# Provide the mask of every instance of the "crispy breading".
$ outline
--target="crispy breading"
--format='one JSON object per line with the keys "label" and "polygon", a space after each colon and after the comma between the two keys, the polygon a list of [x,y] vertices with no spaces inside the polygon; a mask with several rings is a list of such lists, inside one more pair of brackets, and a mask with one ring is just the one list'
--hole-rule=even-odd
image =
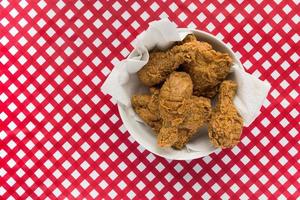
{"label": "crispy breading", "polygon": [[232,60],[229,55],[225,53],[217,52],[211,49],[207,51],[200,51],[196,54],[196,58],[192,62],[184,64],[184,70],[189,73],[193,82],[194,90],[194,95],[199,96],[203,96],[211,98],[217,94],[218,87],[221,82],[226,78],[230,71]]}
{"label": "crispy breading", "polygon": [[172,48],[166,51],[157,51],[149,53],[149,61],[142,69],[138,71],[138,76],[140,80],[144,85],[148,86],[152,86],[156,85],[165,81],[170,74],[178,68],[181,64],[185,63],[189,63],[193,61],[198,51],[205,51],[213,48],[208,43],[196,41],[191,39],[192,37],[187,39],[188,42],[178,45],[173,46]]}
{"label": "crispy breading", "polygon": [[204,97],[200,97],[192,96],[192,82],[189,75],[183,72],[173,72],[161,88],[159,100],[159,109],[161,117],[163,121],[161,130],[158,136],[158,142],[159,146],[166,147],[172,146],[177,149],[182,149],[185,145],[194,134],[197,133],[198,129],[208,122],[210,116],[211,106],[210,100]]}
{"label": "crispy breading", "polygon": [[131,100],[132,106],[135,111],[146,124],[150,126],[153,130],[155,134],[158,134],[159,130],[161,129],[162,123],[159,113],[158,106],[158,102],[159,90],[155,89],[153,89],[151,94],[136,95],[132,96]]}
{"label": "crispy breading", "polygon": [[220,90],[218,97],[218,101],[216,106],[212,113],[212,116],[208,126],[209,137],[212,144],[217,147],[227,148],[235,146],[240,140],[241,132],[242,134],[243,122],[242,118],[239,114],[234,104],[233,103],[233,99],[236,93],[237,89],[237,85],[234,81],[226,80],[221,83]]}

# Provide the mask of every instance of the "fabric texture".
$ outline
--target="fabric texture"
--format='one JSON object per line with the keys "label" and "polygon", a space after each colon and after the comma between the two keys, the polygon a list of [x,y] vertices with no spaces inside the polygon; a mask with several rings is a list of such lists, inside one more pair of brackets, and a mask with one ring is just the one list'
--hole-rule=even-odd
{"label": "fabric texture", "polygon": [[[127,1],[65,1],[10,1],[2,0],[0,4],[0,83],[1,113],[0,145],[1,165],[0,190],[1,199],[115,199],[200,199],[239,199],[297,199],[300,195],[300,151],[300,125],[299,30],[299,0],[285,1],[281,0],[269,1],[256,0],[216,1],[152,1],[143,2]],[[190,27],[210,32],[229,44],[239,57],[246,71],[270,83],[272,88],[256,120],[248,127],[244,128],[241,141],[237,147],[216,152],[204,158],[191,161],[173,161],[155,156],[137,144],[130,136],[122,124],[115,102],[109,96],[102,93],[100,88],[115,64],[126,57],[133,48],[131,42],[144,30],[148,27],[148,23],[162,17],[168,17],[180,27]]]}

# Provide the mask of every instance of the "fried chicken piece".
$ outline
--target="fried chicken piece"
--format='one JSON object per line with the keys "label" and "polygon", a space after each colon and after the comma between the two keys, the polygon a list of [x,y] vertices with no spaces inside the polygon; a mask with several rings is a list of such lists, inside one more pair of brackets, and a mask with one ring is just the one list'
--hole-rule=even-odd
{"label": "fried chicken piece", "polygon": [[155,88],[150,88],[150,90],[151,94],[137,95],[132,96],[131,100],[132,106],[135,111],[146,124],[150,126],[153,130],[155,134],[158,134],[161,128],[162,124],[162,122],[159,113],[158,105],[159,90]]}
{"label": "fried chicken piece", "polygon": [[149,55],[149,60],[147,64],[140,70],[138,72],[138,77],[143,84],[147,86],[153,86],[160,83],[166,79],[169,75],[171,73],[184,61],[182,59],[178,60],[174,57],[170,50],[165,51],[167,52],[160,51],[152,52]]}
{"label": "fried chicken piece", "polygon": [[162,147],[169,147],[173,145],[177,141],[178,137],[178,126],[183,123],[188,112],[188,100],[192,95],[192,82],[189,75],[183,72],[173,72],[170,76],[165,82],[162,87],[160,91],[159,102],[159,107],[160,115],[163,121],[161,130],[158,135],[158,145]]}
{"label": "fried chicken piece", "polygon": [[184,121],[179,127],[178,134],[178,138],[176,142],[174,143],[173,147],[177,149],[182,149],[191,138],[196,134],[199,129],[200,128],[206,124],[207,124],[210,118],[211,108],[211,102],[208,98],[192,96],[188,103],[189,108],[188,111],[187,115]]}
{"label": "fried chicken piece", "polygon": [[167,144],[173,143],[172,147],[176,149],[182,149],[188,142],[197,132],[200,128],[207,124],[210,118],[211,108],[211,104],[210,99],[202,97],[200,97],[192,96],[188,103],[188,108],[189,106],[188,112],[185,119],[181,125],[179,125],[178,129],[172,128],[173,129],[162,130],[161,128],[161,131],[169,131],[166,133],[164,133],[159,136],[163,137],[164,135],[164,138],[159,138],[158,141],[164,140]]}
{"label": "fried chicken piece", "polygon": [[217,147],[228,148],[235,146],[239,142],[243,126],[243,122],[242,118],[237,111],[236,107],[233,103],[233,99],[236,93],[237,89],[237,85],[234,81],[226,80],[221,83],[219,96],[218,97],[218,101],[215,109],[213,110],[211,119],[209,123],[208,131],[210,140],[213,145]]}
{"label": "fried chicken piece", "polygon": [[165,147],[169,147],[171,146],[177,149],[182,149],[189,140],[198,130],[201,127],[206,123],[207,123],[210,116],[211,107],[209,98],[200,97],[192,96],[192,82],[189,75],[183,72],[173,72],[161,88],[159,100],[159,109],[161,117],[163,121],[162,127],[158,135],[158,142],[159,146]]}
{"label": "fried chicken piece", "polygon": [[208,43],[196,41],[194,36],[188,36],[185,43],[178,45],[173,46],[172,48],[166,51],[157,51],[149,53],[149,60],[147,64],[137,73],[140,80],[144,85],[148,86],[152,86],[156,85],[165,81],[170,74],[178,68],[181,64],[185,63],[189,63],[195,60],[198,51],[205,51],[213,48]]}
{"label": "fried chicken piece", "polygon": [[218,88],[220,83],[226,78],[230,71],[232,60],[228,54],[215,51],[211,49],[206,51],[198,51],[195,58],[192,62],[184,64],[184,71],[190,74],[194,85],[194,90],[193,94],[197,96],[203,96],[211,98],[217,94]]}

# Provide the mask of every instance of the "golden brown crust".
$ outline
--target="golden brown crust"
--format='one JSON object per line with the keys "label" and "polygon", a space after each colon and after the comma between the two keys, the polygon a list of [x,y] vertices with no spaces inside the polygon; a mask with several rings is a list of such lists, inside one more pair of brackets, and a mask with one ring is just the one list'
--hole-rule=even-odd
{"label": "golden brown crust", "polygon": [[161,129],[162,123],[159,113],[158,106],[158,104],[159,90],[155,89],[156,90],[153,90],[151,95],[146,95],[148,94],[142,95],[136,95],[132,96],[131,100],[132,106],[135,111],[146,124],[150,126],[153,130],[155,134],[158,134],[159,130]]}
{"label": "golden brown crust", "polygon": [[228,54],[214,51],[215,50],[210,50],[206,51],[202,51],[197,54],[195,60],[189,63],[186,63],[184,66],[185,71],[189,73],[193,81],[194,89],[194,95],[199,96],[203,96],[211,98],[216,95],[216,92],[219,84],[226,78],[230,71],[232,60]]}
{"label": "golden brown crust", "polygon": [[237,84],[233,81],[223,81],[220,87],[220,91],[216,108],[213,110],[211,119],[209,123],[209,127],[208,129],[209,133],[209,137],[212,144],[217,147],[228,148],[235,146],[239,142],[243,126],[243,122],[242,118],[237,111],[233,103],[233,99],[236,93],[237,88]]}
{"label": "golden brown crust", "polygon": [[193,36],[189,36],[187,39],[188,42],[178,45],[173,46],[172,48],[166,51],[157,51],[149,53],[149,60],[147,64],[138,72],[138,76],[140,80],[144,85],[149,86],[153,86],[158,84],[166,80],[169,75],[178,68],[181,64],[186,63],[192,62],[195,58],[197,51],[203,51],[208,50],[213,48],[208,43],[196,41]]}
{"label": "golden brown crust", "polygon": [[189,111],[184,121],[179,127],[178,134],[178,138],[176,142],[173,146],[174,148],[178,149],[182,149],[191,138],[198,132],[199,128],[200,128],[206,124],[207,124],[210,118],[211,108],[211,102],[208,98],[192,96],[190,100],[189,101]]}
{"label": "golden brown crust", "polygon": [[131,100],[134,110],[154,131],[158,135],[157,138],[158,145],[162,147],[169,147],[171,146],[177,149],[182,149],[193,135],[197,133],[198,129],[207,123],[210,117],[211,107],[210,99],[200,97],[192,96],[192,82],[189,75],[184,72],[173,72],[164,84],[160,90],[156,88],[150,88],[150,94],[142,95],[134,95]]}
{"label": "golden brown crust", "polygon": [[192,82],[188,74],[181,72],[173,72],[170,77],[165,83],[161,89],[160,93],[159,102],[159,109],[161,117],[163,121],[162,129],[159,134],[158,140],[158,144],[163,147],[171,146],[177,149],[182,149],[193,135],[197,132],[200,127],[207,123],[210,117],[211,107],[211,103],[209,99],[201,97],[192,96]]}
{"label": "golden brown crust", "polygon": [[187,115],[184,121],[180,126],[180,128],[185,129],[187,129],[193,132],[197,131],[197,130],[209,121],[211,112],[211,103],[210,99],[202,97],[192,96],[188,101],[188,107],[189,107]]}
{"label": "golden brown crust", "polygon": [[147,64],[139,71],[138,72],[138,76],[140,80],[144,85],[149,86],[153,86],[160,83],[166,79],[169,75],[171,73],[180,65],[183,61],[175,59],[170,51],[163,52],[159,51],[157,52],[153,52],[149,54],[149,60]]}
{"label": "golden brown crust", "polygon": [[183,72],[173,72],[163,85],[160,91],[159,102],[159,107],[160,115],[163,121],[162,128],[158,135],[158,145],[165,147],[169,147],[173,145],[177,141],[178,133],[178,127],[184,120],[188,111],[187,103],[192,94],[192,82],[189,75]]}
{"label": "golden brown crust", "polygon": [[159,133],[157,137],[157,142],[160,147],[171,147],[174,143],[174,141],[177,141],[178,137],[178,129],[175,127],[170,127],[162,126]]}
{"label": "golden brown crust", "polygon": [[167,79],[167,77],[181,65],[184,65],[184,70],[191,75],[194,87],[194,95],[199,96],[212,97],[216,95],[217,87],[226,77],[229,74],[232,60],[228,54],[214,51],[211,45],[205,42],[196,41],[198,40],[193,34],[189,34],[184,40],[165,52],[159,51],[151,52],[148,63],[138,72],[138,76],[142,83],[147,86],[153,86],[161,83]]}

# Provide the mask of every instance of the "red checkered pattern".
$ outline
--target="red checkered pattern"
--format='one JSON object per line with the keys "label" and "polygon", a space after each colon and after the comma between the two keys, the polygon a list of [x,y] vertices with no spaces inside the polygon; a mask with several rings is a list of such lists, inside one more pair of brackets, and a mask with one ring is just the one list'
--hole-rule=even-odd
{"label": "red checkered pattern", "polygon": [[[274,199],[295,199],[300,196],[300,151],[300,117],[300,113],[299,18],[299,0],[251,1],[244,0],[228,1],[198,1],[193,3],[186,1],[176,3],[170,0],[141,2],[129,1],[48,1],[21,1],[9,2],[4,0],[0,2],[1,36],[0,50],[1,68],[0,73],[1,117],[1,175],[0,186],[2,199],[71,199],[128,198],[205,199],[213,198],[218,199]],[[135,142],[123,126],[114,100],[100,92],[100,88],[116,61],[125,58],[132,49],[131,43],[137,35],[147,28],[149,22],[167,16],[180,27],[189,27],[207,31],[222,39],[231,46],[240,58],[246,70],[263,80],[268,80],[273,86],[258,118],[248,128],[244,128],[241,143],[233,149],[223,150],[201,159],[190,161],[172,161],[153,155]]]}

